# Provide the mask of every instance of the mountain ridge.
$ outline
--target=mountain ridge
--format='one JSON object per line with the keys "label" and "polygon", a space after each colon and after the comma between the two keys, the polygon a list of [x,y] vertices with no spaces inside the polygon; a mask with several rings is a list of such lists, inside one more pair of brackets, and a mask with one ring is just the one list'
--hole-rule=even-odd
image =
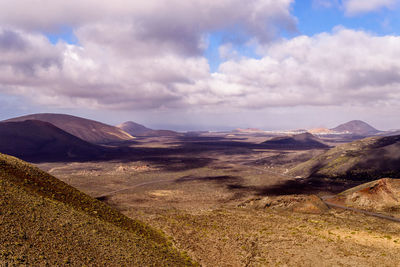
{"label": "mountain ridge", "polygon": [[120,129],[116,127],[92,120],[71,115],[64,114],[48,113],[39,113],[37,114],[32,114],[5,120],[2,122],[13,122],[29,120],[37,120],[46,122],[50,123],[63,130],[83,140],[91,143],[100,144],[105,143],[125,141],[133,139],[134,137]]}
{"label": "mountain ridge", "polygon": [[170,130],[156,130],[149,128],[145,126],[132,121],[128,121],[115,126],[117,127],[130,134],[130,135],[143,137],[160,136],[178,136],[179,134],[180,133]]}
{"label": "mountain ridge", "polygon": [[94,159],[102,156],[106,149],[83,140],[71,134],[66,132],[50,123],[36,120],[24,120],[26,121],[8,122],[0,122],[0,152],[15,156],[31,161],[35,161],[74,160]]}

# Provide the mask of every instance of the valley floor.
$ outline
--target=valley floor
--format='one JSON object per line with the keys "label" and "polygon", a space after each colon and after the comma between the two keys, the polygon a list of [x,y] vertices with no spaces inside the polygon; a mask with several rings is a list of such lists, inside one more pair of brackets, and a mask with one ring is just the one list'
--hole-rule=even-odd
{"label": "valley floor", "polygon": [[175,244],[186,251],[196,260],[204,266],[332,266],[398,266],[400,259],[400,224],[360,215],[345,211],[332,210],[322,215],[315,215],[281,211],[260,210],[237,208],[226,208],[196,212],[178,209],[132,208],[125,211],[126,215],[140,219],[152,225],[161,229],[174,239]]}
{"label": "valley floor", "polygon": [[[277,195],[277,189],[285,187],[300,195],[315,194],[322,196],[339,192],[350,185],[324,184],[320,187],[306,186],[295,188],[288,183],[294,178],[286,175],[289,169],[322,151],[275,151],[236,147],[214,149],[208,145],[204,152],[196,148],[195,152],[163,156],[144,157],[140,160],[129,160],[77,163],[43,163],[38,166],[80,190],[115,207],[131,218],[139,219],[164,231],[178,248],[187,251],[190,256],[204,266],[384,266],[398,266],[400,259],[400,224],[348,211],[337,209],[322,210],[316,214],[294,212],[284,206],[275,208],[262,206],[242,205],[252,199],[262,199],[271,195]],[[147,141],[137,145],[156,147],[158,143]],[[159,147],[167,147],[174,144],[166,142]]]}

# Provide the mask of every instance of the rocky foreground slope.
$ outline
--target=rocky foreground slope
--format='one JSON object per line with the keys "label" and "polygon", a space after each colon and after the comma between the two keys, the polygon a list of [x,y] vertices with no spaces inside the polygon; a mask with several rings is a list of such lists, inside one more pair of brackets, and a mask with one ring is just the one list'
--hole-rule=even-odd
{"label": "rocky foreground slope", "polygon": [[10,265],[59,266],[66,265],[81,266],[85,265],[90,266],[189,266],[194,264],[189,258],[176,250],[162,233],[149,227],[143,223],[128,218],[119,212],[79,191],[35,167],[13,157],[0,154],[0,266]]}

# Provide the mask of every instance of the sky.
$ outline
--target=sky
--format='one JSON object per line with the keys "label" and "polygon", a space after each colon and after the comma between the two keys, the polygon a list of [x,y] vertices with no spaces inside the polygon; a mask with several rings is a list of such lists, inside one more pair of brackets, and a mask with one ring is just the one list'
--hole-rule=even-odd
{"label": "sky", "polygon": [[32,113],[65,113],[97,120],[114,125],[130,120],[155,128],[186,130],[226,130],[249,127],[270,130],[325,127],[330,128],[350,120],[361,119],[382,130],[400,129],[400,0],[186,0],[149,0],[145,1],[131,0],[0,0],[0,120]]}

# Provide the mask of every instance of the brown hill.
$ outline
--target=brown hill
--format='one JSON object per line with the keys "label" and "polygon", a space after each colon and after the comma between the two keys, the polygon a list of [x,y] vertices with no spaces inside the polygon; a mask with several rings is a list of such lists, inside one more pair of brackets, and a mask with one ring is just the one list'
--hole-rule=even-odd
{"label": "brown hill", "polygon": [[27,160],[36,162],[41,161],[70,160],[77,160],[92,159],[101,157],[105,150],[104,148],[87,142],[76,137],[64,131],[49,123],[40,121],[29,120],[20,122],[0,122],[0,152],[19,157]]}
{"label": "brown hill", "polygon": [[146,127],[140,124],[130,121],[128,121],[116,126],[117,127],[128,133],[133,136],[141,136],[145,137],[158,136],[177,136],[180,134],[176,132],[169,130],[154,130]]}
{"label": "brown hill", "polygon": [[81,139],[91,143],[106,143],[124,141],[134,139],[131,135],[116,127],[105,124],[99,122],[78,117],[64,114],[59,114],[44,113],[40,114],[35,114],[9,119],[4,122],[12,122],[30,120],[37,120],[44,121],[50,123],[63,130]]}
{"label": "brown hill", "polygon": [[309,133],[304,133],[296,135],[279,137],[273,138],[262,143],[264,147],[271,149],[281,149],[291,150],[314,149],[324,149],[330,147],[325,144],[320,139]]}
{"label": "brown hill", "polygon": [[387,178],[382,179],[363,184],[359,186],[352,188],[341,193],[333,199],[336,202],[342,203],[348,206],[366,210],[391,213],[400,213],[400,180]]}
{"label": "brown hill", "polygon": [[392,136],[388,137],[371,137],[338,146],[310,160],[300,164],[290,171],[292,175],[306,177],[341,177],[346,179],[359,180],[368,180],[385,177],[395,177],[400,175],[400,136]]}
{"label": "brown hill", "polygon": [[381,132],[370,125],[362,121],[358,120],[354,120],[340,125],[330,130],[337,132],[346,133],[356,135],[365,136],[369,136],[374,135]]}
{"label": "brown hill", "polygon": [[138,221],[130,219],[107,205],[94,199],[35,167],[13,157],[0,154],[0,266],[64,266],[68,265],[77,266],[189,266],[193,264],[190,260],[174,249],[163,234]]}

